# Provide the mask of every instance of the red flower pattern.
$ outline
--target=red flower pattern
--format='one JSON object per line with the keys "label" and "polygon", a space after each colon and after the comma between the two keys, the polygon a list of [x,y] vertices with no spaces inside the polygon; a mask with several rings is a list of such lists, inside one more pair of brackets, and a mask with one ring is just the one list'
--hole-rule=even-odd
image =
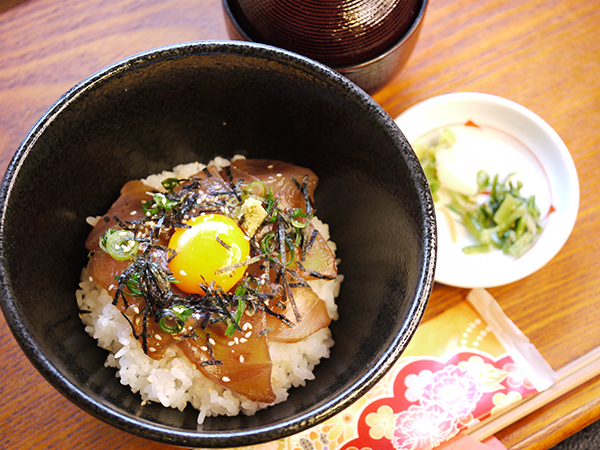
{"label": "red flower pattern", "polygon": [[[508,384],[508,376],[492,388],[483,389],[482,384],[486,380],[481,380],[464,368],[471,358],[477,358],[480,364],[487,364],[491,369],[500,370],[507,364],[515,364],[508,354],[496,359],[485,353],[473,350],[459,352],[443,360],[431,357],[424,357],[401,364],[393,381],[393,397],[379,398],[366,405],[362,411],[357,424],[358,437],[346,442],[340,450],[371,448],[381,450],[430,450],[453,437],[472,420],[481,420],[490,415],[494,405],[492,399],[495,390],[502,393],[519,392],[524,398],[536,392],[534,388],[524,383],[517,387]],[[366,420],[367,415],[371,415],[371,423],[374,414],[386,410],[385,406],[391,408],[395,417],[395,427],[391,440],[380,433],[374,433]]]}
{"label": "red flower pattern", "polygon": [[398,414],[396,425],[392,441],[394,448],[400,450],[429,450],[456,435],[459,431],[454,419],[450,414],[445,413],[443,409],[437,405],[426,407],[413,405],[408,408],[409,409]]}
{"label": "red flower pattern", "polygon": [[429,384],[425,386],[420,402],[424,407],[433,406],[438,406],[448,414],[457,419],[466,416],[472,412],[475,408],[482,395],[481,385],[480,381],[475,379],[468,373],[453,365],[449,365],[434,374]]}

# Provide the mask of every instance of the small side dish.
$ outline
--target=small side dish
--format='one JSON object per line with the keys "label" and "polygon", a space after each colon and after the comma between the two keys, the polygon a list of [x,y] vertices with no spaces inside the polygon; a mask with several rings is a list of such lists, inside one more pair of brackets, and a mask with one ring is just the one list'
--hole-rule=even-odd
{"label": "small side dish", "polygon": [[[474,206],[469,200],[453,211],[441,206],[440,198],[436,203],[437,230],[439,243],[435,277],[436,282],[463,288],[489,288],[517,281],[537,271],[555,256],[569,237],[577,216],[579,200],[579,187],[576,169],[568,149],[555,131],[545,121],[528,109],[512,101],[492,95],[470,92],[445,94],[425,100],[410,107],[394,120],[414,148],[435,146],[446,129],[456,136],[451,151],[440,149],[428,172],[432,190],[436,189],[436,181],[444,184],[467,198],[477,196]],[[490,195],[496,186],[496,200],[503,200],[510,194],[510,198],[497,217],[498,223],[492,220],[501,203],[492,208]],[[514,225],[505,238],[496,234],[508,225]],[[475,219],[463,218],[467,209]],[[486,183],[484,172],[489,175],[488,187],[479,186]],[[513,220],[513,214],[525,220]],[[535,207],[528,201],[534,196]],[[458,222],[465,222],[471,231]],[[432,167],[438,172],[431,174]],[[477,195],[482,190],[486,195]]]}
{"label": "small side dish", "polygon": [[206,166],[196,163],[125,184],[118,199],[104,216],[88,219],[94,227],[86,242],[91,258],[83,273],[77,300],[87,332],[98,340],[98,345],[110,351],[106,364],[118,368],[117,376],[135,392],[139,392],[144,402],[152,401],[183,410],[188,403],[200,411],[198,422],[202,423],[206,416],[248,414],[286,399],[288,389],[312,378],[312,370],[333,344],[328,324],[337,317],[336,299],[342,277],[338,275],[334,243],[329,240],[328,227],[317,219],[313,197],[318,179],[311,170],[278,161],[235,158],[231,161],[220,158]]}
{"label": "small side dish", "polygon": [[511,173],[501,180],[498,173],[490,177],[486,170],[479,170],[476,174],[462,175],[463,168],[455,164],[454,151],[456,136],[452,130],[444,129],[440,134],[439,138],[429,145],[415,144],[415,150],[424,169],[437,207],[446,215],[453,241],[456,241],[456,225],[463,226],[477,243],[462,247],[463,253],[470,255],[487,252],[496,249],[508,255],[519,256],[530,248],[543,229],[540,210],[535,202],[535,193],[526,197],[521,194],[523,185],[518,172]]}

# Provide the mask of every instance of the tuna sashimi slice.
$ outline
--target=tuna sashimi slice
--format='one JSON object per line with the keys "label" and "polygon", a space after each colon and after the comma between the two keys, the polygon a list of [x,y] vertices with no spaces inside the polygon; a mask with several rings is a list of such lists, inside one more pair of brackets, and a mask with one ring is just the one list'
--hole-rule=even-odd
{"label": "tuna sashimi slice", "polygon": [[301,318],[300,322],[296,322],[295,315],[291,308],[282,309],[276,306],[272,308],[273,311],[285,315],[289,321],[293,323],[294,327],[291,327],[279,319],[272,316],[267,315],[266,321],[268,329],[272,329],[268,335],[269,341],[278,342],[294,343],[304,339],[323,328],[327,327],[331,324],[331,319],[328,314],[325,302],[309,287],[291,288],[291,290],[297,308]]}
{"label": "tuna sashimi slice", "polygon": [[[226,388],[243,395],[250,400],[265,403],[272,403],[276,397],[271,386],[271,375],[272,365],[266,335],[260,333],[265,329],[264,315],[260,312],[250,316],[243,314],[240,324],[243,331],[236,330],[231,337],[225,335],[226,325],[221,322],[212,325],[205,330],[196,330],[199,339],[185,339],[178,344],[185,353],[209,379]],[[214,360],[222,362],[222,364],[209,364]],[[214,352],[211,358],[210,349]]]}

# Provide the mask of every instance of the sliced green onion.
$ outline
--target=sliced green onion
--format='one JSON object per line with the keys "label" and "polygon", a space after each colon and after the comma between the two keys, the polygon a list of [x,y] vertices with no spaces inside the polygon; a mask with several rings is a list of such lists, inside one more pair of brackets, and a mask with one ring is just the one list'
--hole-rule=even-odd
{"label": "sliced green onion", "polygon": [[163,193],[155,193],[153,196],[153,200],[148,201],[143,204],[142,208],[145,215],[151,215],[158,214],[162,210],[167,211],[171,210],[179,204],[179,202],[171,200]]}
{"label": "sliced green onion", "polygon": [[167,191],[171,191],[176,188],[180,184],[180,180],[176,178],[167,178],[162,181],[161,180],[161,184]]}
{"label": "sliced green onion", "polygon": [[171,308],[171,310],[177,314],[181,319],[185,321],[188,318],[193,314],[193,310],[182,305],[176,305]]}
{"label": "sliced green onion", "polygon": [[108,229],[99,240],[99,247],[116,260],[122,261],[130,259],[137,253],[139,244],[135,239],[134,233],[128,230]]}
{"label": "sliced green onion", "polygon": [[278,211],[273,211],[275,203],[275,199],[274,194],[272,188],[270,188],[268,193],[266,194],[265,199],[266,206],[265,211],[267,212],[267,216],[270,216],[269,221],[269,223],[273,223],[277,220],[277,216],[276,212]]}
{"label": "sliced green onion", "polygon": [[293,226],[298,229],[302,229],[307,227],[311,221],[307,220],[304,222],[300,222],[294,219],[297,217],[302,217],[306,218],[307,214],[301,209],[297,208],[292,212],[290,220]]}
{"label": "sliced green onion", "polygon": [[307,217],[307,214],[300,208],[295,208],[292,212],[291,217],[295,218],[296,217]]}
{"label": "sliced green onion", "polygon": [[298,229],[303,229],[307,227],[309,223],[308,221],[304,222],[304,223],[296,221],[294,218],[290,218],[292,219],[290,220],[293,226]]}
{"label": "sliced green onion", "polygon": [[156,193],[154,196],[154,200],[156,205],[167,211],[168,211],[174,208],[178,203],[177,201],[173,201],[171,200],[165,195],[161,193]]}
{"label": "sliced green onion", "polygon": [[229,207],[237,207],[239,204],[239,200],[235,197],[231,197],[226,201],[226,205]]}
{"label": "sliced green onion", "polygon": [[262,253],[269,255],[270,255],[271,251],[271,243],[275,237],[275,232],[270,232],[265,234],[265,235],[261,241],[260,246]]}
{"label": "sliced green onion", "polygon": [[286,246],[290,254],[289,260],[287,262],[286,266],[290,266],[293,262],[295,259],[295,250],[293,245],[290,245],[288,241],[286,239]]}
{"label": "sliced green onion", "polygon": [[[232,336],[236,329],[239,325],[243,312],[244,313],[246,306],[246,301],[240,298],[238,301],[238,307],[235,314],[234,319],[235,323],[230,323],[227,328],[225,334],[228,337]],[[240,296],[246,294],[246,289],[242,286],[238,286],[235,293],[236,296]]]}
{"label": "sliced green onion", "polygon": [[143,213],[147,216],[152,216],[150,215],[158,214],[160,210],[156,206],[154,202],[155,201],[150,200],[150,201],[145,202],[142,206]]}
{"label": "sliced green onion", "polygon": [[174,334],[178,333],[182,331],[185,324],[183,320],[181,320],[177,314],[170,310],[165,310],[162,317],[160,318],[159,323],[160,328],[165,332],[170,334]]}
{"label": "sliced green onion", "polygon": [[[264,198],[267,196],[267,190],[266,186],[263,182],[259,181],[255,181],[251,183],[250,183],[247,187],[243,192],[246,196],[251,194],[259,197]],[[257,194],[251,191],[257,186],[260,188],[260,192]]]}
{"label": "sliced green onion", "polygon": [[185,325],[185,320],[193,314],[191,309],[181,305],[178,305],[171,308],[163,310],[159,323],[160,328],[165,332],[171,334],[175,334],[181,332]]}
{"label": "sliced green onion", "polygon": [[[273,260],[273,247],[272,243],[276,236],[276,232],[268,232],[263,238],[260,244],[261,252],[267,256],[271,260]],[[294,261],[295,257],[295,249],[293,243],[286,237],[285,242],[287,251],[289,251],[290,257],[286,264],[288,267]],[[281,252],[277,251],[280,261],[281,259]]]}
{"label": "sliced green onion", "polygon": [[143,296],[143,293],[139,287],[139,272],[136,271],[127,281],[126,285],[129,292],[129,295],[137,297],[139,297]]}

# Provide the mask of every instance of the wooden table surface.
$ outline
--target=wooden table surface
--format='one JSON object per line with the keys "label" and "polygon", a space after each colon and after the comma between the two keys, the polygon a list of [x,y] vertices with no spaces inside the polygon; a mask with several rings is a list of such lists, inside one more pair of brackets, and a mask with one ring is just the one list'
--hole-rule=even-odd
{"label": "wooden table surface", "polygon": [[[431,0],[418,43],[405,69],[387,87],[373,96],[393,118],[418,101],[443,93],[469,91],[495,94],[520,103],[546,120],[560,135],[573,155],[580,179],[581,197],[579,216],[571,236],[559,254],[543,268],[524,280],[489,290],[512,320],[531,340],[555,370],[600,345],[600,279],[600,232],[600,175],[600,0]],[[22,139],[47,108],[72,86],[105,66],[137,52],[167,44],[195,40],[228,39],[219,0],[0,0],[0,169],[3,173]],[[155,449],[169,447],[117,430],[78,409],[52,388],[25,358],[0,315],[0,447],[7,449],[53,448],[86,449]],[[600,417],[600,379],[595,379],[495,435],[510,449],[546,449]],[[468,291],[436,284],[426,314],[427,319],[462,300]]]}

